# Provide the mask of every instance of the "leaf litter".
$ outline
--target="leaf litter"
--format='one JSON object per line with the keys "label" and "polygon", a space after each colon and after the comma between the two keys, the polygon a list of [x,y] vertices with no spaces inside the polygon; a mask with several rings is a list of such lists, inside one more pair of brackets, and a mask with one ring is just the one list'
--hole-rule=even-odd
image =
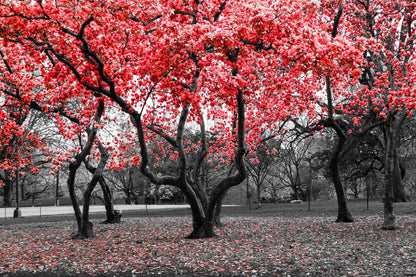
{"label": "leaf litter", "polygon": [[416,218],[412,216],[398,217],[399,229],[394,231],[382,231],[380,218],[376,216],[358,217],[356,223],[333,223],[330,218],[318,217],[288,218],[276,217],[223,217],[224,227],[216,229],[217,237],[208,239],[190,240],[183,238],[192,231],[187,217],[133,218],[125,219],[121,224],[111,225],[95,224],[96,237],[88,240],[71,240],[70,235],[76,227],[72,222],[55,222],[0,226],[0,273],[6,274],[19,272],[59,274],[63,272],[68,276],[85,275],[131,276],[154,275],[168,276],[172,275],[189,276],[195,275],[216,276],[387,276],[416,276]]}

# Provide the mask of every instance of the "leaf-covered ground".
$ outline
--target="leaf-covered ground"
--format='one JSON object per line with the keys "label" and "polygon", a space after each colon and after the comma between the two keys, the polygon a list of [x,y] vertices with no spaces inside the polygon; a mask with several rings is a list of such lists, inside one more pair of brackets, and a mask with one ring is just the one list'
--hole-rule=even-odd
{"label": "leaf-covered ground", "polygon": [[410,276],[416,275],[416,216],[407,215],[398,218],[399,229],[395,231],[381,231],[381,217],[377,216],[356,217],[356,223],[334,223],[332,218],[314,217],[289,218],[285,217],[223,217],[225,225],[222,229],[217,229],[218,238],[199,240],[182,239],[191,231],[190,217],[129,218],[116,225],[102,225],[95,222],[97,238],[77,242],[68,238],[75,229],[74,222],[53,222],[0,226],[0,271],[5,276],[16,276],[16,272],[43,272],[38,276],[51,275],[68,276],[72,274],[87,273],[93,275],[119,276],[170,275],[271,276]]}

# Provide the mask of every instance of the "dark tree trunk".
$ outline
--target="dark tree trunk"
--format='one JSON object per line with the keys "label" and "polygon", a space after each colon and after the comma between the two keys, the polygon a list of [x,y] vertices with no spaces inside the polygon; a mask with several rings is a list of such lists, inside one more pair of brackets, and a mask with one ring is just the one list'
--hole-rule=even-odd
{"label": "dark tree trunk", "polygon": [[[87,128],[86,130],[88,137],[85,147],[75,156],[75,160],[69,164],[69,172],[67,182],[69,192],[76,219],[77,220],[78,232],[72,235],[73,239],[88,237],[89,236],[83,236],[86,234],[86,230],[90,227],[88,222],[89,227],[85,227],[85,224],[83,224],[83,219],[85,223],[85,219],[81,212],[78,201],[76,197],[75,188],[75,183],[76,173],[82,163],[90,152],[96,138],[97,129],[95,127],[91,129]],[[104,102],[100,100],[94,120],[99,123],[102,114],[104,110]],[[93,179],[89,184],[87,190],[88,190],[92,182],[98,182],[98,178],[94,178],[97,174],[101,175],[101,170],[96,169],[94,174]],[[104,159],[104,163],[107,161],[106,156],[102,154],[102,155],[98,168]],[[85,206],[86,202],[84,198],[84,205],[83,209],[85,210]],[[103,147],[99,142],[99,148]],[[87,203],[89,205],[90,194]]]}
{"label": "dark tree trunk", "polygon": [[[94,237],[95,235],[92,227],[93,227],[92,223],[89,220],[89,209],[91,197],[93,191],[99,181],[103,178],[102,173],[109,157],[108,153],[106,151],[100,151],[101,155],[101,158],[97,167],[94,171],[94,174],[84,193],[83,206],[81,226],[78,236],[79,239]],[[100,150],[104,150],[104,147],[99,142],[98,145]]]}
{"label": "dark tree trunk", "polygon": [[125,204],[130,204],[132,203],[131,198],[132,200],[131,194],[131,190],[129,189],[125,189],[123,190],[126,196],[125,199]]}
{"label": "dark tree trunk", "polygon": [[257,198],[257,209],[260,209],[261,207],[261,186],[257,183],[256,182]]}
{"label": "dark tree trunk", "polygon": [[331,157],[329,166],[330,172],[334,185],[337,197],[338,210],[338,214],[336,222],[354,222],[354,219],[348,208],[347,200],[343,185],[341,179],[338,166],[339,162],[339,154],[345,142],[345,138],[341,136],[338,136],[338,141],[335,146],[334,150]]}
{"label": "dark tree trunk", "polygon": [[213,218],[208,219],[206,215],[206,211],[204,209],[200,200],[193,189],[186,183],[181,189],[187,198],[191,207],[192,214],[193,228],[191,233],[186,237],[190,239],[194,239],[207,238],[214,237],[215,235],[213,227]]}
{"label": "dark tree trunk", "polygon": [[153,193],[154,200],[156,205],[160,204],[160,198],[159,191],[160,185],[156,185],[155,188],[154,195]]}
{"label": "dark tree trunk", "polygon": [[[325,76],[326,90],[326,96],[328,104],[328,118],[325,122],[323,126],[332,128],[336,132],[338,139],[331,156],[329,166],[330,173],[333,180],[334,185],[337,197],[338,209],[338,214],[336,222],[353,222],[354,220],[348,208],[347,200],[343,185],[341,180],[338,166],[341,152],[346,140],[346,136],[343,130],[339,125],[334,118],[334,109],[332,101],[332,97],[331,80],[330,76]],[[331,35],[334,39],[336,37],[340,20],[342,16],[344,6],[340,5],[337,13],[334,19],[334,23],[333,28]]]}
{"label": "dark tree trunk", "polygon": [[77,238],[81,239],[88,238],[96,236],[95,235],[93,231],[93,225],[89,220],[89,209],[91,196],[93,191],[95,187],[98,182],[98,177],[94,176],[90,183],[88,185],[84,193],[83,206],[81,221],[81,228],[79,229],[79,233]]}
{"label": "dark tree trunk", "polygon": [[[149,156],[144,129],[142,123],[141,114],[134,110],[122,99],[115,94],[112,99],[119,104],[123,111],[130,114],[131,120],[136,127],[140,146],[141,161],[139,169],[152,183],[160,185],[164,184],[178,187],[184,193],[191,207],[193,222],[193,229],[188,238],[196,239],[212,237],[215,236],[213,226],[214,210],[220,196],[230,188],[239,184],[246,178],[246,173],[243,159],[246,151],[245,146],[245,117],[243,91],[239,89],[236,97],[237,103],[237,145],[235,155],[235,164],[237,169],[237,173],[224,179],[216,186],[212,189],[208,210],[204,211],[201,201],[196,192],[190,184],[189,178],[186,155],[184,148],[183,137],[185,125],[189,114],[189,106],[184,106],[182,110],[179,118],[177,127],[176,138],[173,138],[159,130],[153,129],[153,131],[162,137],[175,148],[178,153],[177,166],[177,173],[172,175],[157,176],[149,166]],[[226,54],[231,62],[237,64],[237,60],[239,49],[228,50]],[[198,69],[194,75],[194,83],[185,86],[191,93],[196,89],[200,72]],[[233,76],[238,76],[238,69],[236,66],[232,71]],[[197,63],[197,57],[193,60]]]}
{"label": "dark tree trunk", "polygon": [[394,202],[407,202],[409,199],[404,190],[404,186],[403,181],[405,169],[403,165],[400,162],[396,147],[394,147],[393,152],[394,150],[393,159],[393,170],[392,174],[393,184],[393,188]]}
{"label": "dark tree trunk", "polygon": [[394,166],[393,159],[394,155],[393,142],[393,135],[391,129],[390,131],[390,126],[386,126],[387,139],[386,142],[385,170],[385,183],[384,206],[384,220],[383,224],[382,229],[388,230],[392,230],[396,229],[395,217],[394,213],[393,202],[393,178]]}
{"label": "dark tree trunk", "polygon": [[225,177],[221,182],[212,189],[209,199],[208,209],[204,212],[200,201],[197,197],[193,190],[189,191],[183,190],[189,201],[191,206],[193,218],[193,230],[188,237],[194,239],[208,238],[216,236],[214,232],[214,217],[217,204],[221,202],[221,198],[224,198],[226,193],[229,189],[242,183],[246,177],[246,171],[243,159],[245,152],[244,132],[245,118],[244,109],[243,94],[240,89],[237,96],[238,119],[238,130],[237,143],[238,147],[235,156],[235,163],[237,171],[234,175]]}
{"label": "dark tree trunk", "polygon": [[221,213],[223,201],[225,199],[226,193],[223,193],[219,198],[217,203],[216,204],[214,211],[214,221],[213,219],[214,226],[218,227],[222,227],[223,225],[221,221],[220,215]]}
{"label": "dark tree trunk", "polygon": [[13,181],[9,179],[7,177],[3,179],[2,180],[4,184],[3,189],[3,207],[11,207],[12,205],[12,197]]}
{"label": "dark tree trunk", "polygon": [[296,199],[294,200],[299,200],[300,198],[298,189],[297,184],[295,184],[291,187],[293,188],[293,193],[294,191],[293,197]]}
{"label": "dark tree trunk", "polygon": [[[23,201],[24,201],[25,195],[26,194],[25,191],[25,177],[19,182],[20,192],[20,199],[18,200]],[[34,199],[33,201],[33,207],[34,205]]]}
{"label": "dark tree trunk", "polygon": [[103,176],[100,176],[99,181],[101,188],[103,192],[105,209],[106,209],[106,213],[107,219],[102,223],[109,224],[120,223],[121,221],[121,215],[120,213],[115,211],[114,208],[112,199],[112,195],[110,189],[104,179]]}
{"label": "dark tree trunk", "polygon": [[[76,161],[69,164],[69,172],[67,182],[68,189],[73,209],[74,209],[74,213],[76,218],[78,229],[79,231],[81,228],[81,212],[78,201],[75,191],[75,184],[76,172],[79,167],[79,166]],[[75,158],[78,159],[78,157]],[[81,163],[80,161],[79,164]]]}
{"label": "dark tree trunk", "polygon": [[[343,185],[341,179],[339,169],[339,164],[340,154],[345,144],[346,140],[346,136],[343,130],[335,120],[333,117],[332,92],[331,89],[331,80],[328,75],[326,78],[326,86],[327,98],[329,109],[328,108],[329,117],[325,124],[327,127],[331,127],[337,134],[338,140],[335,145],[330,159],[329,166],[330,173],[333,181],[337,197],[338,210],[338,214],[336,222],[353,222],[354,220],[352,215],[349,210],[346,196]],[[337,15],[338,21],[341,14],[342,8]]]}
{"label": "dark tree trunk", "polygon": [[99,174],[98,181],[102,190],[104,199],[101,199],[104,203],[105,206],[107,219],[102,223],[107,224],[120,223],[120,219],[121,215],[114,210],[111,191],[102,175],[102,170],[103,170],[108,159],[109,154],[102,145],[100,141],[98,141],[99,147],[100,152],[102,157],[100,161],[104,165],[101,165],[102,169],[101,171],[97,172],[97,168],[91,166],[88,162],[84,162],[85,165],[89,172],[93,174]]}
{"label": "dark tree trunk", "polygon": [[215,231],[214,233],[213,223],[205,220],[200,221],[195,219],[194,220],[192,233],[187,236],[188,240],[189,239],[211,238],[216,236]]}

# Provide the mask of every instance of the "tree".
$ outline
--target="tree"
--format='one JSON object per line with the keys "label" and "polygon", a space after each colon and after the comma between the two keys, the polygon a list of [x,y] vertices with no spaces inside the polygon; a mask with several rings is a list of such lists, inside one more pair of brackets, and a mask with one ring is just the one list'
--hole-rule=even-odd
{"label": "tree", "polygon": [[[78,225],[79,233],[80,238],[88,237],[93,235],[90,223],[88,220],[88,211],[91,192],[99,180],[103,189],[108,219],[105,221],[109,223],[119,222],[119,215],[116,215],[112,204],[110,192],[102,177],[102,171],[108,158],[108,153],[97,139],[96,135],[97,131],[100,126],[99,121],[104,110],[104,102],[99,100],[97,107],[92,103],[85,102],[82,104],[90,104],[89,108],[84,108],[83,119],[78,118],[79,114],[66,111],[65,108],[76,106],[76,101],[69,102],[65,101],[57,103],[48,98],[40,101],[36,98],[30,98],[30,95],[21,95],[25,88],[22,84],[5,81],[5,86],[2,90],[5,96],[22,105],[27,111],[31,110],[45,114],[50,118],[55,114],[55,123],[58,127],[61,134],[68,139],[73,139],[77,134],[81,145],[79,150],[73,150],[73,152],[79,152],[75,157],[75,161],[70,161],[69,168],[69,172],[67,182],[70,195]],[[84,214],[80,212],[78,201],[75,194],[75,182],[76,172],[83,161],[93,173],[93,178],[84,194]],[[96,142],[102,156],[101,163],[95,168],[88,164],[87,158],[91,151],[94,142]],[[27,71],[23,70],[17,70],[19,65],[15,66],[4,54],[2,57],[8,73],[7,78],[14,77],[15,81],[17,76]],[[58,155],[57,159],[53,159],[47,154],[46,163],[56,164],[52,167],[59,169],[63,163],[71,158],[70,155]],[[85,147],[82,147],[82,136],[79,132],[83,127],[88,135],[88,139]],[[91,109],[98,109],[94,119],[96,125],[89,126],[89,122],[88,117],[91,116]],[[45,90],[36,87],[30,89],[41,94]],[[39,169],[35,165],[31,170],[35,172]],[[29,137],[33,137],[32,133],[28,131]],[[46,152],[45,145],[41,149]],[[25,164],[34,164],[30,161]],[[21,166],[20,162],[16,167],[17,168]],[[49,141],[51,147],[53,143]],[[32,158],[27,153],[27,157]],[[51,175],[56,174],[51,171]],[[19,158],[23,155],[20,154]]]}
{"label": "tree", "polygon": [[[7,207],[12,205],[11,200],[13,184],[17,173],[23,176],[27,173],[19,170],[27,167],[32,167],[34,171],[37,168],[33,164],[31,155],[34,149],[40,147],[42,144],[38,135],[32,132],[33,131],[32,126],[27,126],[27,120],[34,116],[30,115],[28,110],[13,99],[5,96],[1,108],[1,112],[2,118],[0,140],[2,141],[2,145],[0,148],[0,185],[3,185],[3,206]],[[23,193],[20,197],[24,197]]]}
{"label": "tree", "polygon": [[[342,163],[345,168],[344,174],[349,182],[353,183],[357,183],[357,179],[362,178],[383,178],[383,176],[379,176],[385,170],[385,151],[384,128],[378,128],[361,136],[359,141],[357,141],[354,150],[348,152],[348,155],[344,157]],[[404,159],[399,159],[399,163],[395,166],[395,170],[393,180],[394,185],[393,188],[394,202],[398,202],[407,201],[407,197],[404,192],[402,181],[405,175],[406,169],[404,163]],[[409,137],[405,138],[401,131],[399,144],[402,148],[406,148],[404,143],[406,139],[413,140]],[[374,196],[375,191],[370,191],[370,195]]]}
{"label": "tree", "polygon": [[305,138],[283,143],[281,149],[277,152],[278,158],[277,156],[278,163],[276,173],[281,183],[285,184],[285,186],[290,187],[293,192],[293,199],[305,201],[308,199],[309,191],[309,185],[312,180],[310,164],[308,162],[312,155],[310,152],[313,140],[307,137]]}
{"label": "tree", "polygon": [[257,190],[257,208],[261,208],[261,189],[264,183],[271,178],[271,176],[277,162],[278,156],[275,154],[279,151],[281,151],[280,142],[275,140],[276,139],[272,136],[262,140],[253,153],[246,158],[247,169],[250,174],[255,185]]}
{"label": "tree", "polygon": [[[333,90],[333,84],[330,75],[325,75],[325,83],[327,107],[328,116],[327,119],[322,120],[322,125],[333,129],[338,137],[337,141],[332,152],[329,163],[329,168],[337,196],[338,206],[338,216],[336,220],[338,222],[350,222],[354,221],[353,217],[348,208],[344,188],[341,180],[338,166],[340,155],[346,141],[346,136],[345,132],[338,121],[334,119]],[[331,34],[332,39],[336,38],[338,32],[338,28],[344,7],[339,4],[338,10],[334,18]]]}
{"label": "tree", "polygon": [[142,175],[138,173],[138,169],[135,165],[126,169],[112,169],[106,172],[106,178],[113,186],[117,191],[122,191],[125,195],[125,204],[139,204],[139,196],[144,196],[144,192],[145,188],[148,184],[147,179]]}
{"label": "tree", "polygon": [[395,218],[393,210],[393,189],[395,180],[400,181],[398,177],[399,162],[397,152],[400,131],[403,125],[414,109],[414,94],[415,62],[413,58],[414,50],[414,3],[410,1],[356,1],[351,6],[350,20],[354,22],[352,28],[357,36],[370,41],[364,53],[366,61],[361,78],[362,87],[358,92],[353,105],[361,107],[360,109],[368,113],[375,112],[384,122],[383,126],[385,145],[384,167],[385,171],[384,220],[383,229],[396,229]]}
{"label": "tree", "polygon": [[[140,155],[132,158],[145,176],[156,185],[166,184],[178,187],[186,196],[192,209],[193,229],[189,238],[213,237],[214,210],[228,189],[241,183],[247,175],[243,161],[246,151],[246,142],[250,148],[256,146],[263,128],[275,128],[279,121],[315,107],[309,101],[310,93],[321,91],[322,85],[319,79],[323,72],[327,73],[335,67],[345,73],[351,72],[354,56],[343,59],[342,52],[349,48],[349,41],[331,41],[326,26],[319,17],[320,3],[305,1],[290,1],[286,3],[267,1],[252,3],[205,1],[176,2],[172,1],[135,1],[115,3],[111,1],[90,1],[79,5],[63,0],[59,1],[9,3],[0,7],[2,41],[9,50],[18,44],[24,51],[16,53],[22,60],[26,54],[31,57],[24,63],[32,70],[39,70],[43,75],[38,81],[43,90],[37,92],[26,83],[25,96],[46,99],[58,103],[75,98],[94,107],[103,102],[110,107],[117,106],[127,115],[138,133],[136,137],[126,136],[132,146],[138,144]],[[198,173],[208,153],[205,132],[205,121],[211,122],[226,143],[220,151],[227,158],[223,161],[234,165],[234,171],[217,183],[208,196],[199,188]],[[176,174],[157,174],[157,168],[150,164],[148,145],[156,136],[147,132],[149,127],[156,127],[156,133],[169,143],[174,150],[171,159],[176,161]],[[188,164],[184,136],[187,122],[199,124],[201,136],[196,162],[192,165]],[[70,167],[70,176],[74,175],[93,140],[88,143],[78,154]],[[95,136],[96,124],[92,124],[88,139]],[[82,117],[93,118],[92,114],[78,112]],[[332,56],[322,60],[326,53]]]}

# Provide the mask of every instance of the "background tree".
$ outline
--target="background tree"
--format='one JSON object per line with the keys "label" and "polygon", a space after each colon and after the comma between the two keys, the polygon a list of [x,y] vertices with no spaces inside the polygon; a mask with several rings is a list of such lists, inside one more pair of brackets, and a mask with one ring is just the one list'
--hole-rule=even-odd
{"label": "background tree", "polygon": [[272,173],[276,166],[278,158],[277,152],[281,151],[281,146],[280,141],[277,141],[273,136],[262,140],[255,150],[250,153],[246,158],[247,169],[253,181],[257,191],[257,208],[261,208],[261,204],[262,200],[261,194],[262,188],[265,183],[269,182],[273,175]]}
{"label": "background tree", "polygon": [[412,88],[415,63],[413,58],[414,48],[414,15],[414,7],[410,1],[400,1],[396,2],[390,1],[355,1],[348,11],[349,21],[353,22],[351,29],[356,33],[356,37],[366,39],[371,42],[363,53],[366,61],[361,78],[362,88],[357,91],[354,105],[361,108],[360,110],[367,112],[375,112],[384,122],[383,126],[385,146],[385,174],[384,217],[383,229],[396,229],[393,208],[393,192],[394,182],[401,182],[397,150],[400,142],[399,138],[400,130],[414,108]]}
{"label": "background tree", "polygon": [[308,200],[309,190],[309,184],[312,180],[311,171],[309,167],[308,158],[313,154],[310,153],[313,140],[307,139],[288,141],[287,143],[283,143],[281,148],[277,152],[278,165],[276,168],[276,175],[282,184],[284,184],[292,190],[292,198],[304,201]]}

